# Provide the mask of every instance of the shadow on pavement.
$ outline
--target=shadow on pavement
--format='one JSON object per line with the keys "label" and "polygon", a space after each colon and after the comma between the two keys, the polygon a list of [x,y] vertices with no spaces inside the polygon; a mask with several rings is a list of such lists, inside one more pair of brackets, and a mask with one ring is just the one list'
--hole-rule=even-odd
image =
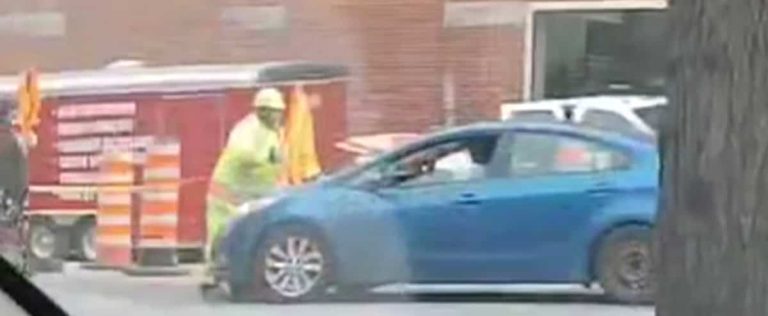
{"label": "shadow on pavement", "polygon": [[354,296],[334,297],[327,301],[334,303],[396,303],[410,302],[433,303],[524,303],[547,304],[598,304],[621,305],[606,299],[603,295],[591,294],[559,293],[555,294],[548,293],[544,294],[540,293],[485,293],[459,294],[455,293],[445,294],[389,294],[370,293],[366,294],[359,294]]}
{"label": "shadow on pavement", "polygon": [[[377,304],[422,303],[453,304],[460,303],[489,304],[508,303],[527,304],[550,304],[555,305],[574,304],[609,305],[620,306],[627,305],[609,300],[605,296],[594,293],[526,293],[522,292],[508,293],[489,292],[455,293],[408,294],[398,293],[387,293],[362,292],[351,294],[331,294],[321,301],[311,304]],[[203,299],[209,303],[230,303],[227,294],[220,290],[216,290],[203,295]],[[246,304],[259,304],[251,302]]]}

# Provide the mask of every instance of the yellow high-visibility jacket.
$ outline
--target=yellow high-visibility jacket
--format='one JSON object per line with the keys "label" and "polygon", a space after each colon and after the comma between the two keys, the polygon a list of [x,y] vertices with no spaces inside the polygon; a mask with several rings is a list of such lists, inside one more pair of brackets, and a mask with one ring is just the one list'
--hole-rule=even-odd
{"label": "yellow high-visibility jacket", "polygon": [[208,192],[207,207],[208,244],[215,241],[220,235],[227,224],[235,214],[237,206],[249,199],[256,198],[273,190],[277,184],[281,168],[281,156],[279,132],[266,127],[255,114],[249,114],[236,124],[230,132],[226,146],[222,151],[214,169]]}

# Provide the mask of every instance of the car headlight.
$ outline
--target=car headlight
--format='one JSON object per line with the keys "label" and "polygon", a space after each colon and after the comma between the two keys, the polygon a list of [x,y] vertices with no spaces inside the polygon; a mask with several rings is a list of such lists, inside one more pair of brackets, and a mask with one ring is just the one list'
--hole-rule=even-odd
{"label": "car headlight", "polygon": [[269,196],[271,197],[266,197],[260,198],[256,200],[244,203],[237,208],[237,213],[241,215],[247,214],[251,212],[260,210],[268,207],[272,205],[279,200],[277,197],[273,197]]}

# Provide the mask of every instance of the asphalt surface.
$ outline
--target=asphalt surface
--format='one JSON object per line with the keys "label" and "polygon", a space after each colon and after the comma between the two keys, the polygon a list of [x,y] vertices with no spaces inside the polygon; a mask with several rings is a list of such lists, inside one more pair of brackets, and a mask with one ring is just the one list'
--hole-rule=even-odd
{"label": "asphalt surface", "polygon": [[[75,265],[67,265],[63,273],[35,275],[33,281],[72,315],[108,315],[116,313],[129,313],[134,315],[191,316],[198,315],[215,316],[240,315],[277,315],[284,316],[299,315],[304,316],[343,315],[485,315],[563,316],[567,315],[600,316],[653,316],[653,307],[615,305],[604,302],[596,292],[574,287],[511,286],[490,288],[486,287],[459,286],[436,288],[388,287],[376,293],[352,299],[337,299],[322,303],[293,305],[239,304],[230,303],[218,297],[204,301],[197,288],[195,277],[156,277],[150,278],[130,277],[118,272],[82,270]],[[406,295],[397,293],[431,290],[434,294]],[[475,294],[467,294],[468,290]]]}

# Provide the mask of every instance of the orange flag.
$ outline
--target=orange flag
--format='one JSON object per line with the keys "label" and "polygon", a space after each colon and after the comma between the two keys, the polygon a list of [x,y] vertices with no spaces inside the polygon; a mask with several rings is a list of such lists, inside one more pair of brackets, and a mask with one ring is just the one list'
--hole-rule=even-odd
{"label": "orange flag", "polygon": [[36,70],[32,69],[23,73],[23,81],[19,88],[17,96],[18,100],[17,123],[21,134],[25,140],[34,142],[36,138],[35,128],[39,125],[40,121],[39,115],[41,107],[41,96],[38,84],[38,76]]}
{"label": "orange flag", "polygon": [[322,172],[316,150],[313,117],[308,102],[308,97],[301,86],[297,86],[292,90],[291,101],[287,108],[285,126],[283,137],[283,143],[284,161],[281,179],[281,184],[286,185],[295,185],[300,184],[311,178],[316,176]]}

